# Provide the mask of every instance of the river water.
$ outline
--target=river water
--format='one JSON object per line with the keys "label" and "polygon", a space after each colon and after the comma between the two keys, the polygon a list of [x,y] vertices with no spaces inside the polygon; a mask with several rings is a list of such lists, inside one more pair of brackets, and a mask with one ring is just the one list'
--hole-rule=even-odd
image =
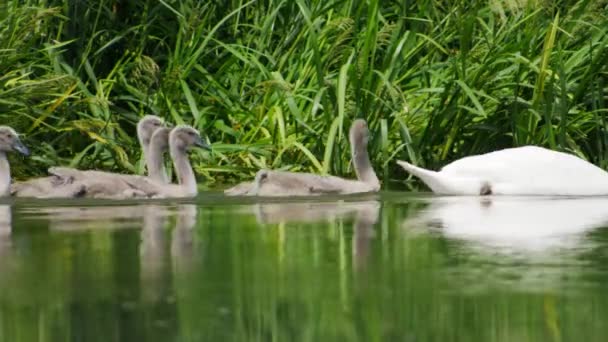
{"label": "river water", "polygon": [[476,341],[604,341],[608,331],[608,198],[486,197],[442,197],[391,192],[378,195],[292,199],[227,198],[216,192],[208,192],[191,201],[42,201],[20,200],[0,202],[0,341],[10,341]]}

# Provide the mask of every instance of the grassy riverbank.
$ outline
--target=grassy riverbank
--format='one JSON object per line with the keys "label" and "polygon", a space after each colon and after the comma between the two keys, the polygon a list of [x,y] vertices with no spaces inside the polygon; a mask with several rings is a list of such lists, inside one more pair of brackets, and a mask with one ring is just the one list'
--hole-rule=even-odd
{"label": "grassy riverbank", "polygon": [[433,168],[463,156],[515,145],[536,144],[577,153],[605,169],[608,165],[608,137],[605,118],[608,76],[608,2],[604,0],[550,2],[517,0],[409,2],[369,0],[365,1],[187,1],[117,0],[71,1],[10,0],[0,8],[0,120],[25,134],[24,140],[35,156],[26,161],[12,159],[16,178],[43,174],[48,166],[59,164],[131,172],[141,171],[134,122],[145,113],[161,115],[172,123],[189,123],[207,134],[216,148],[212,155],[194,153],[197,172],[212,183],[251,177],[261,167],[352,175],[346,131],[353,118],[366,117],[375,136],[370,145],[374,165],[381,178],[404,178],[404,174],[393,165],[397,157]]}

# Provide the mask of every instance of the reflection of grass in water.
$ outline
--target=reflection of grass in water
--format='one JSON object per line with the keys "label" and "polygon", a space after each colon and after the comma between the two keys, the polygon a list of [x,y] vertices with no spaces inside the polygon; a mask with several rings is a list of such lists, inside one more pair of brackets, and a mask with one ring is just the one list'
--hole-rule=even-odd
{"label": "reflection of grass in water", "polygon": [[26,134],[25,140],[36,156],[27,163],[13,163],[16,176],[45,173],[47,166],[64,165],[135,172],[141,170],[133,124],[141,113],[158,113],[174,123],[189,122],[209,134],[215,151],[212,156],[195,155],[195,169],[207,179],[221,182],[250,177],[262,167],[352,175],[346,130],[354,117],[366,117],[374,134],[370,147],[374,165],[385,181],[403,173],[392,166],[395,158],[405,158],[433,169],[457,158],[513,145],[536,144],[576,152],[606,167],[603,120],[605,71],[606,19],[602,1],[548,2],[461,2],[437,3],[362,1],[233,2],[204,4],[195,1],[167,2],[97,0],[93,1],[9,1],[0,6],[0,27],[6,28],[0,38],[0,117]]}
{"label": "reflection of grass in water", "polygon": [[[0,314],[4,335],[14,341],[22,341],[44,334],[62,341],[74,336],[86,336],[88,340],[106,341],[118,336],[135,340],[207,340],[315,340],[532,341],[583,338],[594,341],[605,334],[606,306],[602,279],[596,279],[596,285],[577,292],[563,292],[557,287],[516,288],[517,279],[489,279],[493,274],[499,277],[506,266],[497,256],[468,251],[489,266],[487,274],[478,274],[480,261],[467,257],[466,244],[456,243],[440,235],[413,231],[400,223],[424,207],[424,202],[399,203],[384,202],[370,239],[353,245],[357,232],[356,213],[319,222],[274,222],[260,225],[254,212],[217,205],[199,207],[191,239],[191,249],[180,255],[173,253],[173,258],[186,257],[188,264],[173,262],[156,280],[170,287],[164,296],[148,297],[143,292],[155,288],[155,284],[140,283],[140,232],[136,229],[44,232],[47,218],[31,219],[16,214],[15,253],[10,258],[19,262],[10,274],[1,272],[10,282],[1,283]],[[590,265],[573,264],[561,270],[561,277],[576,283]],[[176,210],[172,210],[165,229],[168,237],[186,217],[178,219]],[[364,264],[355,258],[366,241],[369,248]],[[533,264],[520,267],[523,272],[543,268]],[[559,264],[553,268],[559,280]],[[174,248],[167,242],[163,248]],[[596,273],[603,269],[595,265]]]}

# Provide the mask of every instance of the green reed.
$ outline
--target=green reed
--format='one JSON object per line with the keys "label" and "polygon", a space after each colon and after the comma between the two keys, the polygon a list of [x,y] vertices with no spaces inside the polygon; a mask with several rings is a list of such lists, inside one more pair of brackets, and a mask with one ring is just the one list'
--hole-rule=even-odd
{"label": "green reed", "polygon": [[268,0],[236,1],[116,1],[9,0],[0,11],[0,118],[23,133],[35,156],[30,161],[14,163],[17,176],[44,174],[46,167],[58,164],[130,172],[142,171],[134,128],[137,118],[146,113],[161,115],[173,123],[190,123],[208,135],[216,150],[211,156],[194,154],[196,171],[210,181],[222,182],[251,177],[261,167],[351,175],[347,128],[354,118],[366,118],[374,136],[369,146],[375,168],[385,181],[406,178],[393,161],[399,157],[433,169],[460,157],[512,146],[535,144],[575,153],[601,166],[607,167],[605,107],[608,54],[607,1],[592,0],[545,2],[536,1],[440,2]]}

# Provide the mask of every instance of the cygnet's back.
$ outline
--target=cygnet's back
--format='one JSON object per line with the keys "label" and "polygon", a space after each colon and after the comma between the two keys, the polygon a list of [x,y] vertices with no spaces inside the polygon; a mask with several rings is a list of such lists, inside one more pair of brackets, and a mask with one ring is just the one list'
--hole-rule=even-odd
{"label": "cygnet's back", "polygon": [[357,180],[349,180],[334,176],[324,176],[307,173],[300,173],[280,171],[262,170],[258,172],[251,190],[246,194],[261,196],[305,196],[327,194],[347,194],[373,192],[380,190],[380,184],[371,164],[367,150],[369,139],[369,131],[366,123],[362,118],[354,121],[349,132],[349,137],[354,168],[358,178]]}
{"label": "cygnet's back", "polygon": [[[15,196],[20,197],[55,198],[76,197],[116,198],[146,196],[139,191],[134,190],[130,182],[140,182],[138,176],[91,170],[81,170],[64,167],[53,167],[48,170],[51,176],[31,179],[27,181],[14,184],[10,192]],[[149,148],[152,135],[158,129],[163,126],[163,119],[153,115],[146,115],[137,123],[137,134],[147,166],[149,172],[156,174],[159,179],[165,175],[164,169],[158,169],[158,164],[152,165],[151,160],[159,159],[158,154],[162,156],[162,152]]]}

